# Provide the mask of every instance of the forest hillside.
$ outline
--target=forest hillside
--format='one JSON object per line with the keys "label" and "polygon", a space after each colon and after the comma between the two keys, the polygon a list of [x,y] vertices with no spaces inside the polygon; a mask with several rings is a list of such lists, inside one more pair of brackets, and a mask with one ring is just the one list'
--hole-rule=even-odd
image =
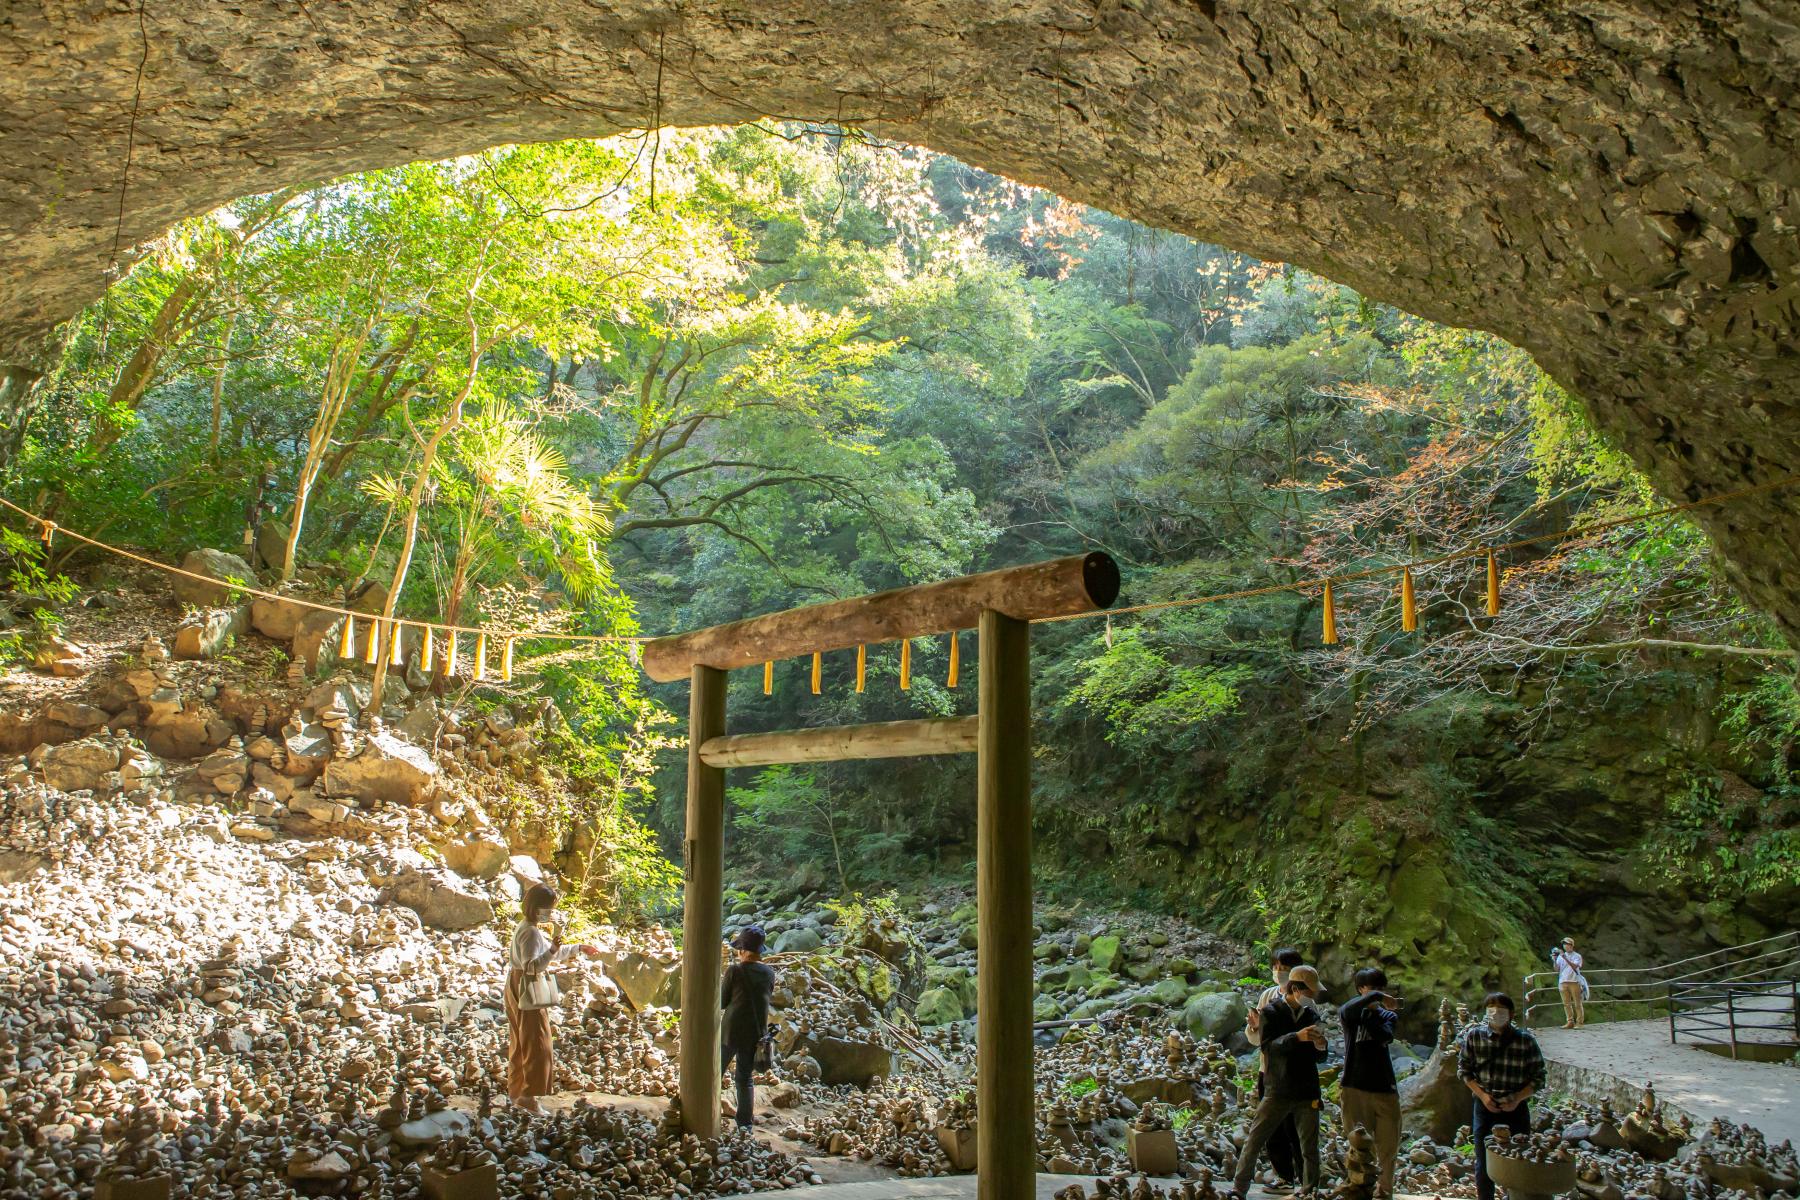
{"label": "forest hillside", "polygon": [[[556,783],[517,779],[500,803],[611,917],[663,913],[676,899],[686,688],[649,685],[626,642],[566,643],[549,636],[658,633],[1097,548],[1122,564],[1124,608],[1261,589],[1537,538],[1496,556],[1498,615],[1480,557],[1415,570],[1416,630],[1389,574],[1335,588],[1336,644],[1324,643],[1322,596],[1312,587],[1042,626],[1033,634],[1038,873],[1045,896],[1162,911],[1256,944],[1299,944],[1336,979],[1379,961],[1411,996],[1515,983],[1563,933],[1581,937],[1595,965],[1645,965],[1784,928],[1800,899],[1800,707],[1793,652],[1722,583],[1699,531],[1679,515],[1620,520],[1671,503],[1590,430],[1577,403],[1507,343],[1372,303],[1328,281],[1081,208],[945,158],[835,130],[769,125],[499,149],[245,199],[176,228],[79,320],[23,423],[0,432],[0,495],[71,530],[171,563],[199,549],[237,552],[265,585],[400,618],[526,629],[511,681],[436,677],[407,645],[390,684],[474,709],[543,704]],[[854,896],[972,882],[973,766],[950,760],[734,772],[727,883]],[[972,679],[949,688],[947,638],[913,645],[910,689],[898,688],[898,646],[870,647],[867,690],[854,689],[854,655],[827,655],[817,695],[802,659],[731,679],[734,732],[973,712]],[[2,534],[10,588],[0,649],[17,669],[55,661],[63,607],[107,560],[10,512]]]}

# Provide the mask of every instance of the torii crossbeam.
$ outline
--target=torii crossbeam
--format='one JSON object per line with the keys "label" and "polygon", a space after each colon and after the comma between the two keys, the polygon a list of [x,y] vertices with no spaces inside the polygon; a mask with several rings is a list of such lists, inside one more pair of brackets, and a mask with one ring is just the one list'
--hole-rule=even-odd
{"label": "torii crossbeam", "polygon": [[[978,754],[977,871],[977,1140],[979,1200],[1033,1200],[1036,1174],[1033,1063],[1033,894],[1031,868],[1030,622],[1104,609],[1116,599],[1121,579],[1116,563],[1104,553],[1090,553],[778,613],[659,639],[643,646],[643,669],[657,682],[691,679],[688,780],[684,861],[685,894],[679,1092],[685,1128],[699,1136],[717,1136],[719,1125],[719,996],[725,775],[729,767],[970,752]],[[733,736],[726,732],[726,671],[778,659],[970,628],[978,629],[978,716]]]}

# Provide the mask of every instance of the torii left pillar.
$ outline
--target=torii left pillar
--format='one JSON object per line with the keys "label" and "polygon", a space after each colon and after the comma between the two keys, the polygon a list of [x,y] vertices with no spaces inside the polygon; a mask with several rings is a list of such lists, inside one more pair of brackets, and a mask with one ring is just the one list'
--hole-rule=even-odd
{"label": "torii left pillar", "polygon": [[708,740],[726,732],[727,672],[698,664],[691,671],[688,780],[684,858],[685,891],[680,1030],[680,1099],[684,1129],[700,1137],[717,1137],[720,1124],[720,1026],[721,946],[723,914],[722,884],[725,769],[706,765],[699,749]]}

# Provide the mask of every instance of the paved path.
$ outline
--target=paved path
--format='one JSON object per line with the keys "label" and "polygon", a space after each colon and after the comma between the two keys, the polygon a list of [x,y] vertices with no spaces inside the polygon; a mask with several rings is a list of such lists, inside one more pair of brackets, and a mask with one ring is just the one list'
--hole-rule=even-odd
{"label": "paved path", "polygon": [[[1551,1067],[1551,1087],[1584,1092],[1592,1098],[1609,1093],[1616,1107],[1628,1096],[1633,1106],[1645,1080],[1654,1080],[1658,1097],[1691,1114],[1701,1125],[1717,1115],[1758,1127],[1772,1143],[1788,1138],[1800,1146],[1800,1069],[1790,1065],[1736,1061],[1687,1044],[1670,1045],[1666,1019],[1590,1024],[1579,1030],[1534,1029]],[[1618,1083],[1615,1088],[1607,1087],[1607,1076]]]}

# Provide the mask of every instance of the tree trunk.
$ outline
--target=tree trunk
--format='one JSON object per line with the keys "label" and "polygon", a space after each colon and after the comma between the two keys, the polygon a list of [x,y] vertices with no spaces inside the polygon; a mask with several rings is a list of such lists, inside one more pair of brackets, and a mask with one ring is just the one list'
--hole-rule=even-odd
{"label": "tree trunk", "polygon": [[203,293],[200,276],[191,272],[178,281],[160,306],[143,339],[122,369],[108,395],[108,411],[98,419],[88,439],[87,451],[91,456],[103,453],[124,433],[124,426],[113,419],[113,414],[123,409],[135,412],[155,376],[156,370],[172,343],[172,335],[190,304]]}
{"label": "tree trunk", "polygon": [[[409,495],[403,543],[378,629],[392,630],[392,618],[409,569],[416,543],[420,510],[426,485],[441,442],[461,421],[464,403],[474,383],[476,358],[471,362],[469,376],[462,391],[453,402],[424,448],[423,459]],[[379,712],[387,673],[389,654],[378,651],[368,708],[370,712]]]}
{"label": "tree trunk", "polygon": [[221,434],[223,407],[222,398],[229,360],[230,344],[235,328],[237,317],[234,312],[228,319],[221,344],[220,359],[214,378],[212,392],[212,405],[209,444],[209,457],[217,462]]}

